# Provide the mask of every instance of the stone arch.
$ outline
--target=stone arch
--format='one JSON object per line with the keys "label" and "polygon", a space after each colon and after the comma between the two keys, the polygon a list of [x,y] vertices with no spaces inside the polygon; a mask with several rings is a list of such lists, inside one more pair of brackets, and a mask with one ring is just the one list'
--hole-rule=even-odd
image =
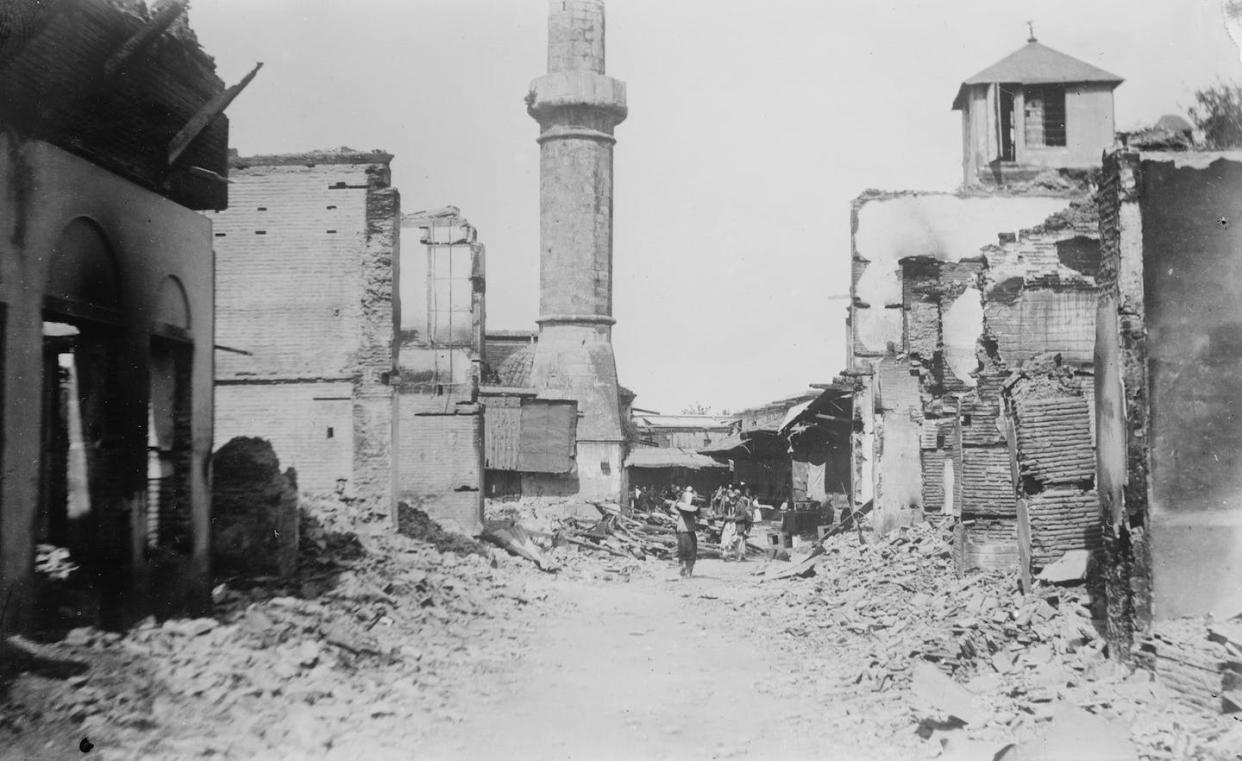
{"label": "stone arch", "polygon": [[122,291],[120,271],[116,257],[104,231],[95,221],[85,217],[78,217],[69,222],[60,234],[52,248],[49,258],[44,291],[46,297],[72,305],[119,313],[122,307]]}
{"label": "stone arch", "polygon": [[186,331],[191,329],[191,313],[187,293],[179,278],[170,275],[162,280],[157,291],[152,316],[152,321],[158,324],[170,326]]}

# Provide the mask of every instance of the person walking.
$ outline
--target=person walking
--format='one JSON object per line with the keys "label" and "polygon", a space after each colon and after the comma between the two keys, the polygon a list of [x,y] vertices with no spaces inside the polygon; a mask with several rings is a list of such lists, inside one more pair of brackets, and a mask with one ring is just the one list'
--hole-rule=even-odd
{"label": "person walking", "polygon": [[739,499],[735,505],[732,520],[735,525],[734,538],[734,548],[736,552],[736,560],[740,562],[745,561],[747,549],[747,540],[753,524],[754,518],[752,511],[754,503],[748,499]]}
{"label": "person walking", "polygon": [[681,577],[688,577],[692,576],[697,554],[697,540],[696,529],[698,506],[694,504],[694,490],[692,486],[687,486],[678,501],[673,505],[676,522],[676,529],[678,541],[678,557]]}

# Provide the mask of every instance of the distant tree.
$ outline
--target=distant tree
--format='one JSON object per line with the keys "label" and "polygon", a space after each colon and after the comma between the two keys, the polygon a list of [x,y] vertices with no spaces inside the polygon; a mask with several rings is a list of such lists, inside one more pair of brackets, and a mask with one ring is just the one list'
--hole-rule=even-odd
{"label": "distant tree", "polygon": [[711,414],[711,408],[709,405],[705,405],[699,402],[695,402],[681,410],[681,414],[686,415],[707,415]]}
{"label": "distant tree", "polygon": [[1194,92],[1196,105],[1190,108],[1188,112],[1191,119],[1202,132],[1209,147],[1218,148],[1242,147],[1242,85],[1221,82],[1209,88]]}

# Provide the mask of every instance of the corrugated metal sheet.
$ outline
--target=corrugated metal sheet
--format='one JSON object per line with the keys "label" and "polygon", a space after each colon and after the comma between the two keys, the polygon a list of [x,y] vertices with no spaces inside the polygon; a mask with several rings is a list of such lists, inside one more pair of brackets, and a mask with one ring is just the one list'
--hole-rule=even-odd
{"label": "corrugated metal sheet", "polygon": [[521,423],[521,399],[516,397],[496,397],[486,399],[484,416],[485,424],[485,468],[493,470],[517,471]]}
{"label": "corrugated metal sheet", "polygon": [[729,469],[727,465],[700,454],[690,449],[666,447],[640,447],[631,450],[625,461],[625,467],[645,469],[682,468],[697,470],[713,468],[720,469]]}
{"label": "corrugated metal sheet", "polygon": [[566,473],[573,469],[576,441],[578,409],[577,401],[526,399],[522,402],[518,462],[518,470],[525,472],[544,473]]}

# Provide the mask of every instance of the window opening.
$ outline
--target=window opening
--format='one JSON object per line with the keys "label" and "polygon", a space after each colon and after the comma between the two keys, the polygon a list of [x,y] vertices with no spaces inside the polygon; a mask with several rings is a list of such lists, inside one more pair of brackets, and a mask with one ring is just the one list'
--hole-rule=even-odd
{"label": "window opening", "polygon": [[1026,145],[1031,146],[1059,147],[1066,145],[1066,124],[1065,87],[1058,85],[1040,85],[1024,87],[1024,126]]}
{"label": "window opening", "polygon": [[181,554],[189,554],[192,550],[190,481],[192,450],[191,403],[191,366],[193,346],[185,342],[162,337],[152,337],[150,353],[150,397],[148,407],[148,479],[147,502],[147,547],[153,550],[168,550]]}
{"label": "window opening", "polygon": [[1000,157],[1002,161],[1014,161],[1016,157],[1015,152],[1015,91],[1002,87],[999,88],[1000,96]]}
{"label": "window opening", "polygon": [[432,345],[445,346],[471,346],[473,336],[473,251],[469,244],[428,245],[428,302],[429,334]]}

